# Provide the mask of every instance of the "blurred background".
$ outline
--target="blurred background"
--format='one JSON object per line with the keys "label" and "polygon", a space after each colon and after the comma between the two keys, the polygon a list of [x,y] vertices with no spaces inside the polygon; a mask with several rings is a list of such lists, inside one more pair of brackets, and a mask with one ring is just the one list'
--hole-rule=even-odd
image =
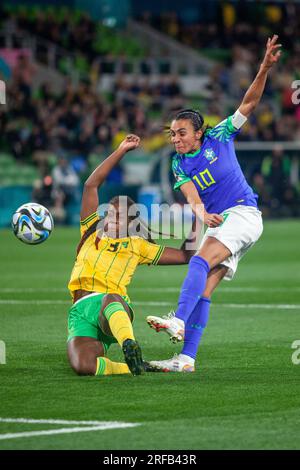
{"label": "blurred background", "polygon": [[271,71],[261,104],[243,128],[236,144],[238,158],[249,182],[259,195],[259,205],[266,218],[300,217],[299,157],[300,153],[300,104],[294,104],[292,83],[300,78],[300,3],[289,1],[243,1],[159,0],[115,0],[19,1],[1,2],[0,13],[0,79],[5,83],[6,99],[1,98],[0,111],[0,227],[9,226],[12,213],[19,205],[31,201],[39,202],[50,209],[57,224],[78,224],[82,184],[88,175],[120,142],[129,131],[142,137],[142,147],[127,155],[118,167],[114,169],[100,192],[101,202],[106,202],[115,194],[127,194],[137,201],[149,206],[152,202],[183,203],[180,194],[172,191],[173,178],[170,169],[172,152],[164,128],[176,111],[184,107],[193,107],[201,111],[207,124],[214,125],[235,111],[258,69],[268,36],[277,33],[283,46],[282,61]]}

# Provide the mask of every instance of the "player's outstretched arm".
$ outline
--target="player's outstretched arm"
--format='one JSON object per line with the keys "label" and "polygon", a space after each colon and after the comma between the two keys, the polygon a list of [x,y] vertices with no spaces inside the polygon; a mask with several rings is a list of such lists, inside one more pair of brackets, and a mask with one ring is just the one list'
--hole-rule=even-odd
{"label": "player's outstretched arm", "polygon": [[198,250],[201,237],[201,232],[202,222],[195,216],[192,227],[191,231],[186,239],[183,243],[180,249],[173,248],[169,247],[165,247],[163,252],[157,264],[160,265],[175,265],[188,264],[191,258]]}
{"label": "player's outstretched arm", "polygon": [[194,182],[190,181],[181,185],[180,188],[188,203],[191,206],[193,213],[209,227],[216,227],[220,225],[223,221],[223,217],[221,215],[213,213],[208,213],[205,209],[198,192],[195,187]]}
{"label": "player's outstretched arm", "polygon": [[258,104],[259,103],[264,90],[267,77],[270,69],[274,64],[278,62],[281,52],[279,49],[281,46],[281,44],[277,44],[278,35],[274,35],[272,38],[268,38],[265,55],[261,65],[257,74],[254,80],[247,91],[245,95],[241,104],[238,109],[243,116],[248,117]]}
{"label": "player's outstretched arm", "polygon": [[83,191],[80,216],[81,220],[83,220],[97,210],[99,204],[98,193],[98,189],[104,182],[111,171],[128,151],[132,150],[138,147],[140,143],[140,138],[134,134],[130,134],[122,141],[118,148],[97,167],[85,182]]}

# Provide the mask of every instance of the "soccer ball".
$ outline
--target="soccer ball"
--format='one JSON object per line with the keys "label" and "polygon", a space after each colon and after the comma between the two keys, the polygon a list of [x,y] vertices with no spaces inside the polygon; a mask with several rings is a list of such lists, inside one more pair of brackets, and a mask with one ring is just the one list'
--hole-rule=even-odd
{"label": "soccer ball", "polygon": [[34,245],[39,244],[47,240],[51,233],[54,226],[53,219],[48,209],[41,205],[36,203],[26,203],[17,209],[12,218],[12,226],[15,236],[21,241],[27,244],[32,244]]}

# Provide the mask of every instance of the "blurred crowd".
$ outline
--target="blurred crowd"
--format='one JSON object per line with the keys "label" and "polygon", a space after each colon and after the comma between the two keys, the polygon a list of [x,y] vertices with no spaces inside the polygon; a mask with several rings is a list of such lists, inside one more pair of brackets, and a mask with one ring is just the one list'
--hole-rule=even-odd
{"label": "blurred crowd", "polygon": [[299,188],[292,184],[291,177],[291,157],[285,152],[280,144],[276,144],[271,152],[264,157],[261,163],[254,168],[250,178],[250,182],[254,190],[259,195],[259,206],[265,217],[300,217],[300,197]]}
{"label": "blurred crowd", "polygon": [[[110,92],[102,93],[93,79],[81,81],[76,88],[67,78],[62,92],[58,94],[53,91],[50,83],[44,83],[37,89],[34,85],[36,67],[27,55],[21,53],[12,71],[12,76],[7,89],[7,107],[0,107],[0,149],[13,154],[17,162],[35,164],[39,170],[42,180],[35,188],[35,197],[47,206],[47,200],[52,201],[59,215],[72,198],[78,199],[80,185],[93,164],[93,155],[97,155],[97,161],[110,153],[129,131],[140,135],[146,151],[156,151],[167,143],[164,127],[174,112],[180,108],[197,106],[204,115],[206,121],[213,125],[224,118],[224,114],[233,111],[250,84],[259,64],[266,37],[272,31],[278,32],[282,43],[287,52],[268,80],[262,103],[244,127],[239,137],[240,141],[300,141],[300,105],[292,104],[292,81],[300,78],[300,44],[292,40],[293,35],[299,32],[299,5],[279,4],[268,10],[259,2],[250,2],[252,11],[240,10],[240,2],[223,3],[218,6],[218,22],[182,22],[177,13],[163,13],[158,18],[146,12],[141,19],[189,45],[201,49],[226,47],[230,53],[224,63],[220,60],[211,71],[207,87],[210,94],[205,98],[199,96],[199,105],[183,95],[179,79],[165,74],[153,81],[147,76],[133,76],[130,80],[121,75],[114,78]],[[278,215],[299,216],[299,195],[295,186],[291,184],[291,158],[279,146],[251,170],[248,176],[258,194],[265,214],[274,216]],[[92,61],[95,56],[91,43],[96,25],[85,14],[75,25],[70,21],[57,18],[40,13],[36,22],[21,14],[18,18],[20,28],[30,28],[33,33],[84,54]],[[122,184],[122,167],[111,175],[112,180]],[[245,22],[251,15],[258,20]],[[257,10],[258,6],[262,9],[259,17]]]}
{"label": "blurred crowd", "polygon": [[[121,31],[97,21],[93,20],[89,14],[79,9],[71,9],[61,5],[54,6],[46,5],[42,7],[34,4],[21,6],[5,4],[2,8],[0,4],[0,23],[5,24],[11,32],[10,40],[13,48],[21,47],[21,39],[25,34],[39,38],[35,48],[35,54],[39,61],[43,62],[47,61],[47,47],[49,43],[57,46],[52,58],[60,71],[67,72],[70,60],[75,68],[83,74],[88,74],[91,68],[94,75],[98,76],[99,73],[108,73],[116,57],[143,57],[147,52],[135,38],[126,33],[126,29]],[[0,35],[0,48],[5,45]],[[65,60],[65,53],[69,55]]]}
{"label": "blurred crowd", "polygon": [[[178,81],[170,76],[151,84],[146,79],[136,79],[129,82],[117,76],[111,94],[101,94],[88,82],[82,82],[76,87],[67,79],[62,93],[57,95],[52,90],[50,83],[43,83],[38,90],[33,87],[36,70],[26,55],[20,55],[12,73],[12,78],[7,89],[7,106],[0,108],[0,149],[12,154],[18,163],[33,163],[39,170],[42,182],[36,187],[35,198],[49,207],[51,200],[56,209],[56,218],[63,217],[63,207],[67,205],[71,198],[71,194],[77,194],[81,183],[92,168],[94,160],[98,162],[112,151],[129,132],[134,132],[141,137],[145,151],[154,151],[167,144],[163,125],[168,114],[184,105],[184,99]],[[120,166],[110,177],[112,182],[122,183],[122,169]]]}
{"label": "blurred crowd", "polygon": [[62,18],[58,18],[54,12],[49,14],[40,9],[35,16],[29,15],[24,11],[14,15],[17,27],[24,31],[28,30],[32,34],[44,39],[55,43],[70,51],[79,52],[83,52],[92,61],[101,51],[97,49],[96,40],[96,23],[91,19],[89,15],[83,12],[78,19],[72,15],[66,16]]}
{"label": "blurred crowd", "polygon": [[238,104],[255,76],[264,53],[267,37],[277,33],[283,48],[283,54],[279,64],[271,71],[264,94],[263,103],[257,112],[253,115],[241,136],[241,140],[254,141],[258,140],[269,141],[276,140],[283,141],[300,141],[300,103],[294,104],[291,96],[296,92],[291,83],[300,79],[300,4],[291,2],[266,2],[256,1],[250,2],[239,1],[235,2],[211,2],[205,9],[201,3],[187,19],[183,11],[164,12],[158,15],[145,11],[138,19],[159,30],[211,57],[220,58],[219,63],[211,70],[208,89],[212,93],[208,104],[216,109],[216,113],[220,114],[224,105],[225,98],[231,97],[233,102]]}
{"label": "blurred crowd", "polygon": [[[200,111],[206,116],[212,115],[215,121],[221,118],[238,104],[255,76],[265,48],[266,38],[274,33],[278,34],[283,47],[283,54],[279,64],[271,71],[264,94],[262,103],[256,113],[251,117],[240,138],[246,141],[290,141],[300,141],[300,103],[294,104],[292,98],[295,91],[291,84],[300,78],[300,4],[289,2],[237,2],[211,2],[203,9],[203,2],[199,2],[199,6],[170,12],[162,11],[157,15],[146,11],[136,19],[143,21],[189,46],[209,55],[216,50],[218,60],[209,75],[205,93],[199,103]],[[114,29],[106,28],[99,22],[94,21],[84,12],[71,13],[63,8],[48,12],[38,8],[29,13],[26,9],[8,13],[3,11],[3,20],[10,18],[21,31],[26,30],[32,34],[52,42],[75,54],[77,66],[82,67],[95,89],[102,73],[109,70],[102,70],[97,58],[106,57],[103,67],[110,67],[110,63],[117,59],[120,65],[127,55],[138,57],[137,51],[131,49],[133,38],[124,38]],[[146,123],[145,117],[152,108],[165,111],[166,116],[170,106],[165,107],[165,98],[173,98],[181,95],[178,80],[166,77],[156,86],[150,86],[146,75],[144,81],[132,76],[133,86],[120,79],[114,86],[113,93],[127,104],[136,101],[135,112],[130,108],[128,117],[131,127],[136,115],[139,122],[138,129]],[[183,101],[175,100],[172,107],[178,109]],[[151,55],[151,46],[146,53]]]}
{"label": "blurred crowd", "polygon": [[162,8],[158,14],[146,10],[136,18],[184,43],[196,49],[215,48],[231,49],[236,44],[258,51],[265,42],[265,36],[275,33],[281,37],[286,49],[295,55],[298,50],[297,38],[299,38],[300,26],[300,2],[286,1],[265,1],[257,0],[249,1],[241,0],[237,1],[205,2],[200,0],[198,3],[181,10],[172,9],[172,12]]}
{"label": "blurred crowd", "polygon": [[[136,133],[147,143],[147,139],[151,141],[151,137],[162,133],[165,118],[175,110],[184,106],[185,102],[179,83],[175,78],[167,77],[150,84],[148,80],[137,78],[129,82],[122,77],[116,77],[111,93],[105,94],[100,93],[88,82],[81,82],[78,87],[73,86],[70,80],[66,80],[62,93],[56,95],[52,90],[50,82],[42,84],[39,89],[33,89],[34,67],[27,56],[20,55],[13,72],[12,79],[7,89],[7,106],[0,109],[1,146],[12,152],[17,160],[33,160],[42,166],[47,164],[47,152],[72,155],[73,160],[77,157],[78,168],[84,167],[91,153],[103,154],[109,152],[123,137],[125,133],[132,132]],[[165,144],[164,137],[159,144]]]}
{"label": "blurred crowd", "polygon": [[[91,158],[94,153],[99,161],[115,147],[127,132],[134,132],[141,136],[145,146],[154,151],[167,144],[163,128],[167,115],[186,104],[177,81],[168,77],[153,85],[143,79],[129,83],[121,77],[115,81],[113,92],[110,98],[100,95],[88,83],[82,83],[76,89],[67,81],[63,93],[57,96],[52,92],[50,84],[43,84],[38,91],[33,92],[31,82],[34,78],[34,71],[26,58],[21,56],[13,75],[13,79],[8,89],[8,108],[0,111],[1,148],[13,153],[16,160],[21,163],[31,162],[38,167],[41,177],[40,183],[35,187],[34,194],[35,199],[47,206],[53,207],[53,212],[57,220],[65,221],[65,207],[72,201],[80,199],[80,185],[90,168]],[[271,153],[264,158],[253,168],[248,176],[255,190],[259,194],[261,208],[266,216],[300,216],[299,192],[291,183],[291,159],[278,144]],[[122,183],[122,169],[120,166],[111,177],[111,182]],[[267,111],[265,106],[259,113],[258,120]],[[243,130],[238,140],[247,132]]]}

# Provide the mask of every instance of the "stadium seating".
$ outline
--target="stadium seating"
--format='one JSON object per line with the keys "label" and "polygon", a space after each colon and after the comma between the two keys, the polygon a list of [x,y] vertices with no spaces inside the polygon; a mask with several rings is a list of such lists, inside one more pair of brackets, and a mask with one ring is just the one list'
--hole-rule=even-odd
{"label": "stadium seating", "polygon": [[34,182],[39,176],[38,172],[35,167],[31,165],[27,165],[23,163],[18,164],[12,156],[12,155],[2,153],[0,156],[0,177],[1,187],[6,187],[19,185],[22,186],[32,186]]}
{"label": "stadium seating", "polygon": [[[135,37],[130,37],[124,32],[93,21],[83,12],[62,7],[17,6],[5,4],[5,13],[15,19],[21,30],[37,37],[42,33],[43,40],[49,41],[68,53],[60,53],[56,66],[69,77],[71,68],[75,67],[81,77],[86,77],[77,87],[68,82],[59,92],[46,88],[33,86],[34,80],[25,90],[28,96],[16,110],[15,104],[24,91],[23,83],[15,83],[14,70],[8,88],[7,120],[0,113],[1,149],[8,152],[0,154],[0,187],[10,188],[16,185],[27,188],[44,176],[35,154],[40,150],[47,154],[48,175],[56,162],[57,156],[64,153],[76,167],[82,182],[87,175],[117,145],[127,132],[134,132],[141,136],[144,148],[137,154],[129,155],[121,169],[121,184],[130,184],[136,196],[136,184],[160,183],[160,173],[157,160],[161,157],[158,152],[165,147],[167,141],[163,136],[162,130],[173,114],[174,110],[189,106],[201,110],[206,124],[215,125],[225,115],[231,113],[245,91],[256,65],[255,60],[249,64],[248,58],[240,60],[239,54],[219,43],[222,35],[217,36],[218,40],[200,47],[202,54],[216,61],[216,65],[206,77],[205,91],[184,97],[182,83],[168,75],[164,76],[163,64],[157,58],[157,70],[163,73],[155,78],[139,75],[131,79],[123,75],[118,77],[116,65],[123,64],[122,72],[127,72],[130,67],[125,58],[145,58],[148,52]],[[268,82],[262,104],[244,127],[238,140],[247,142],[280,140],[286,141],[299,139],[299,121],[291,114],[294,110],[286,109],[284,98],[286,91],[284,83],[274,73]],[[265,154],[251,151],[240,156],[250,183],[258,172],[266,180],[271,177],[261,167]],[[102,72],[116,72],[108,78],[110,87],[99,93],[98,80]],[[240,83],[235,79],[235,67],[247,66],[247,80]],[[76,220],[79,202],[68,203],[68,221]],[[97,70],[94,77],[93,60],[98,57],[107,58],[106,69]],[[48,129],[48,118],[43,121],[37,117],[46,112],[50,116],[59,116]],[[15,119],[16,113],[18,122],[10,136],[6,129],[7,123]],[[91,134],[85,137],[85,120],[90,115]],[[37,148],[33,128],[37,128],[38,135],[43,144]],[[88,46],[79,40],[86,35],[81,28],[90,33]],[[299,183],[295,164],[293,186]],[[72,108],[75,103],[80,107],[77,117]],[[206,25],[197,36],[200,41],[206,30]],[[177,37],[173,30],[171,36],[181,40],[180,29]],[[191,45],[199,49],[199,43],[192,41]],[[91,114],[88,102],[95,106]],[[111,192],[114,193],[114,182],[111,180]],[[42,57],[37,50],[36,61]],[[293,159],[292,154],[287,154],[288,161]],[[165,34],[171,33],[161,27]],[[83,143],[79,138],[83,134]],[[291,171],[284,178],[289,178]]]}

